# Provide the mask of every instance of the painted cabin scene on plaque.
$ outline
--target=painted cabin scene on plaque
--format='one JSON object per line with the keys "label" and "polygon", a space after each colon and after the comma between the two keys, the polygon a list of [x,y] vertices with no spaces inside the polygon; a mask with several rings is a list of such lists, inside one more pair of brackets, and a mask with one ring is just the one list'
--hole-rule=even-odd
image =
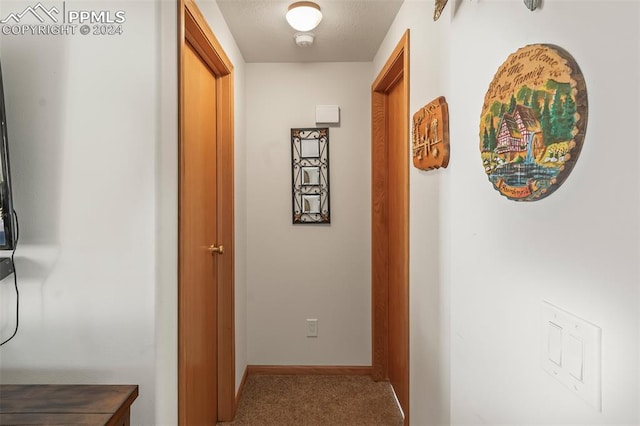
{"label": "painted cabin scene on plaque", "polygon": [[507,198],[518,201],[533,201],[543,199],[555,191],[565,180],[575,165],[584,140],[588,110],[586,85],[578,65],[570,54],[558,46],[537,44],[525,46],[509,56],[499,68],[490,85],[485,97],[481,115],[479,132],[481,156],[483,168],[494,188]]}

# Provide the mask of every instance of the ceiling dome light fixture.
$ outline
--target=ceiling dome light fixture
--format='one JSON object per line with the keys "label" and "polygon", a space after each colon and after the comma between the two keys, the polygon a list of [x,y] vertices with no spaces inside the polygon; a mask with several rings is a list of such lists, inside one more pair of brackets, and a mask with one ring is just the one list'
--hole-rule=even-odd
{"label": "ceiling dome light fixture", "polygon": [[322,13],[318,4],[310,1],[298,1],[289,5],[286,15],[286,19],[290,26],[299,31],[310,31],[317,27],[322,19]]}

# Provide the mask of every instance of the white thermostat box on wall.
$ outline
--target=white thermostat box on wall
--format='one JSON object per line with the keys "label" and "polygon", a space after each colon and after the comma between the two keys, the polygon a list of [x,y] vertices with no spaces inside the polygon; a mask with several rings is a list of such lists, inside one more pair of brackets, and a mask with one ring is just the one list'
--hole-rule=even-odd
{"label": "white thermostat box on wall", "polygon": [[339,112],[339,105],[316,105],[316,123],[328,123],[330,124],[339,123],[340,119]]}

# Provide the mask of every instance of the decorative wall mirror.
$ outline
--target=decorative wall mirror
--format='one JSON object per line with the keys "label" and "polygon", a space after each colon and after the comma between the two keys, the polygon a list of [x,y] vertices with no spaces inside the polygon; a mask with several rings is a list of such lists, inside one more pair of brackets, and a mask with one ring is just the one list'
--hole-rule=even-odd
{"label": "decorative wall mirror", "polygon": [[329,182],[329,164],[328,157],[329,145],[328,128],[301,128],[291,130],[292,174],[292,214],[294,224],[306,223],[310,224],[319,223],[330,223]]}

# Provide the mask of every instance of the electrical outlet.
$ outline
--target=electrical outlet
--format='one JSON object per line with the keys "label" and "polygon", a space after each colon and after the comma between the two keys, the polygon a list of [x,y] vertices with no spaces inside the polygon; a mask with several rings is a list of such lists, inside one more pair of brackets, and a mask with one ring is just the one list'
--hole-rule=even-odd
{"label": "electrical outlet", "polygon": [[317,337],[318,335],[318,320],[316,319],[307,319],[307,337]]}

